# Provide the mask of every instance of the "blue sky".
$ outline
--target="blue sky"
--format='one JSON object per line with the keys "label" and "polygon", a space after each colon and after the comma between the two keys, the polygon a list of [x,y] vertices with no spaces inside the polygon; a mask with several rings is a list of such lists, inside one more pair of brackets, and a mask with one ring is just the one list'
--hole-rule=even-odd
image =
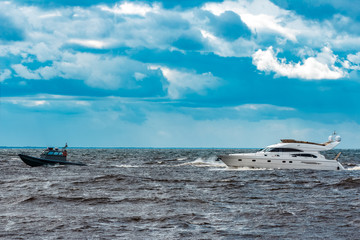
{"label": "blue sky", "polygon": [[59,1],[21,0],[15,1],[0,1],[0,136],[0,146],[60,146],[67,142],[70,146],[111,147],[261,147],[278,142],[281,137],[323,142],[335,130],[343,137],[341,148],[360,148],[360,6],[354,1],[335,0],[303,1],[270,0],[206,1]]}

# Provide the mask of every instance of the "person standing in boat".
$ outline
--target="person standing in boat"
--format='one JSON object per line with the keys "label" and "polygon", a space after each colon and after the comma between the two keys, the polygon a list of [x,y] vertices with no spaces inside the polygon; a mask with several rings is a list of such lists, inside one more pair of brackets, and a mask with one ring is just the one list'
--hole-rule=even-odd
{"label": "person standing in boat", "polygon": [[66,159],[67,155],[67,151],[66,148],[68,147],[67,142],[63,148],[62,154]]}

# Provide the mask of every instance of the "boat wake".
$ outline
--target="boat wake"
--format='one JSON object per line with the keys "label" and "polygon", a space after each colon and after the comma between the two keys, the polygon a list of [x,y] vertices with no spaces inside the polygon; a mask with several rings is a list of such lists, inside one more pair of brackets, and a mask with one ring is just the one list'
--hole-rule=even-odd
{"label": "boat wake", "polygon": [[360,166],[353,166],[355,167],[345,168],[345,170],[354,171],[359,171],[360,170]]}
{"label": "boat wake", "polygon": [[221,170],[230,171],[262,171],[266,170],[267,171],[269,170],[270,171],[275,169],[267,168],[259,168],[243,167],[226,167],[225,169],[221,169]]}
{"label": "boat wake", "polygon": [[112,165],[112,167],[119,168],[137,168],[141,166],[135,165],[122,164],[120,165]]}
{"label": "boat wake", "polygon": [[218,161],[216,161],[217,157],[218,156],[212,156],[205,159],[201,157],[200,157],[191,162],[184,163],[177,165],[180,166],[185,166],[187,165],[201,167],[221,167],[223,168],[227,166],[222,162]]}

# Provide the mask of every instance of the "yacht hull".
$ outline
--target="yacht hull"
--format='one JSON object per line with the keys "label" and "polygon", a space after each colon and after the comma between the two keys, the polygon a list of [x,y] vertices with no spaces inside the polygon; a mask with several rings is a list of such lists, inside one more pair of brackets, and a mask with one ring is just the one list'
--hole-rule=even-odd
{"label": "yacht hull", "polygon": [[314,159],[298,158],[294,159],[284,158],[279,157],[278,159],[268,158],[259,156],[255,156],[238,154],[232,154],[228,155],[224,155],[218,156],[218,159],[222,161],[229,167],[242,167],[255,168],[278,169],[302,169],[325,170],[344,170],[344,168],[339,162],[335,160],[319,159]]}

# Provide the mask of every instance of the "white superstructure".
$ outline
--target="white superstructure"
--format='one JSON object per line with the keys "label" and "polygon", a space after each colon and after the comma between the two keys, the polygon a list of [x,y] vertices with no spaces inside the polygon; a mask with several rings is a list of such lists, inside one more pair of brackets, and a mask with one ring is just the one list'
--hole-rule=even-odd
{"label": "white superstructure", "polygon": [[260,151],[255,153],[241,153],[218,156],[218,159],[224,162],[227,166],[232,167],[268,168],[275,169],[305,169],[328,170],[344,170],[344,168],[337,160],[338,156],[333,160],[326,159],[320,152],[332,149],[340,143],[341,138],[334,133],[333,135],[329,137],[329,141],[321,144],[312,142],[298,141],[291,139],[284,139],[278,144],[271,145]]}

